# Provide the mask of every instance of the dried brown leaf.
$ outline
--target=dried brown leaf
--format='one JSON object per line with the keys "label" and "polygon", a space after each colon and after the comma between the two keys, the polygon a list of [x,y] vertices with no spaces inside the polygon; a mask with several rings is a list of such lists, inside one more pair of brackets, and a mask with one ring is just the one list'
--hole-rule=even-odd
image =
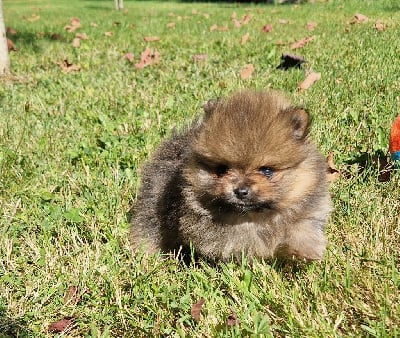
{"label": "dried brown leaf", "polygon": [[155,52],[148,48],[147,48],[142,52],[141,57],[141,59],[139,63],[135,64],[135,66],[137,69],[141,69],[145,67],[156,63],[159,61],[160,55],[158,52]]}
{"label": "dried brown leaf", "polygon": [[306,28],[310,31],[314,30],[316,28],[317,24],[318,23],[312,22],[308,22],[306,26]]}
{"label": "dried brown leaf", "polygon": [[97,23],[91,22],[90,25],[92,27],[96,27],[99,25]]}
{"label": "dried brown leaf", "polygon": [[339,178],[341,174],[340,172],[336,167],[334,161],[334,153],[332,152],[330,152],[327,158],[327,169],[326,178],[329,183],[331,183],[335,181]]}
{"label": "dried brown leaf", "polygon": [[233,20],[237,18],[237,13],[235,12],[234,11],[231,15],[231,19]]}
{"label": "dried brown leaf", "polygon": [[77,38],[82,40],[86,40],[89,39],[88,35],[85,33],[78,33],[74,36]]}
{"label": "dried brown leaf", "polygon": [[15,29],[8,27],[7,26],[6,33],[6,34],[10,36],[17,35],[18,33]]}
{"label": "dried brown leaf", "polygon": [[242,25],[245,25],[249,23],[252,17],[253,16],[249,14],[245,14],[247,15],[244,15],[242,21],[241,20]]}
{"label": "dried brown leaf", "polygon": [[374,28],[379,31],[385,31],[387,29],[387,25],[384,23],[379,21],[374,24]]}
{"label": "dried brown leaf", "polygon": [[191,308],[191,314],[195,321],[198,322],[200,321],[200,316],[201,310],[205,301],[203,298],[200,298],[197,303],[193,304]]}
{"label": "dried brown leaf", "polygon": [[74,38],[72,42],[72,46],[76,48],[80,47],[80,39],[78,38]]}
{"label": "dried brown leaf", "polygon": [[66,317],[58,321],[51,323],[48,329],[49,332],[56,333],[61,333],[66,331],[71,328],[72,328],[73,324],[74,321],[72,317]]}
{"label": "dried brown leaf", "polygon": [[198,62],[202,61],[206,61],[208,57],[208,55],[206,54],[198,54],[193,56],[193,61]]}
{"label": "dried brown leaf", "polygon": [[7,38],[7,47],[9,52],[11,51],[15,51],[15,52],[19,50],[15,47],[15,46],[12,40],[11,40]]}
{"label": "dried brown leaf", "polygon": [[226,319],[226,325],[229,326],[235,326],[240,324],[240,320],[238,318],[236,314],[233,310],[234,309],[230,309],[230,314]]}
{"label": "dried brown leaf", "polygon": [[286,24],[290,23],[289,22],[288,20],[284,19],[279,19],[279,21],[278,22],[283,25]]}
{"label": "dried brown leaf", "polygon": [[144,36],[144,41],[149,42],[160,41],[160,37],[154,36],[146,36],[145,38]]}
{"label": "dried brown leaf", "polygon": [[253,64],[247,64],[242,70],[240,74],[241,78],[243,79],[247,79],[251,78],[254,71],[254,67]]}
{"label": "dried brown leaf", "polygon": [[306,37],[296,42],[292,43],[290,47],[292,50],[304,47],[307,44],[313,40],[314,40],[315,36],[308,36],[310,37]]}
{"label": "dried brown leaf", "polygon": [[59,62],[55,62],[61,69],[64,73],[68,73],[73,72],[80,71],[81,67],[79,65],[75,65],[71,63],[69,63],[67,59],[62,60],[64,61]]}
{"label": "dried brown leaf", "polygon": [[81,299],[80,290],[78,286],[70,286],[67,291],[64,297],[64,304],[75,305],[79,303]]}
{"label": "dried brown leaf", "polygon": [[273,27],[271,24],[267,24],[263,26],[262,29],[263,32],[267,33],[271,31]]}
{"label": "dried brown leaf", "polygon": [[111,37],[115,34],[113,32],[107,31],[109,32],[105,32],[104,35],[110,37]]}
{"label": "dried brown leaf", "polygon": [[61,40],[63,39],[61,35],[57,33],[53,33],[50,35],[50,39],[55,40]]}
{"label": "dried brown leaf", "polygon": [[312,73],[308,74],[304,81],[300,82],[298,86],[298,89],[299,91],[308,89],[309,88],[317,81],[320,80],[321,76],[321,73],[311,72]]}
{"label": "dried brown leaf", "polygon": [[360,13],[356,13],[354,17],[355,23],[360,23],[367,22],[369,20],[368,17]]}
{"label": "dried brown leaf", "polygon": [[248,41],[249,37],[249,33],[246,33],[246,34],[242,36],[241,41],[241,45],[247,44],[245,43]]}
{"label": "dried brown leaf", "polygon": [[134,59],[134,54],[130,52],[128,52],[128,53],[124,55],[123,59],[125,59],[132,63],[133,63]]}
{"label": "dried brown leaf", "polygon": [[175,27],[176,23],[175,25],[175,22],[169,22],[171,23],[167,23],[167,26],[166,24],[167,28],[171,28]]}
{"label": "dried brown leaf", "polygon": [[33,14],[29,17],[25,19],[30,22],[34,22],[40,19],[40,16],[36,14]]}

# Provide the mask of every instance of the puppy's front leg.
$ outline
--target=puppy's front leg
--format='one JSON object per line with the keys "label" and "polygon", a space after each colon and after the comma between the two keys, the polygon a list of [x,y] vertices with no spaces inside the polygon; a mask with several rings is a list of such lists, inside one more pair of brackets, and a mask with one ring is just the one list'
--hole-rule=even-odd
{"label": "puppy's front leg", "polygon": [[323,231],[319,223],[315,220],[308,221],[310,222],[298,224],[289,230],[287,232],[283,241],[277,250],[275,256],[288,259],[293,259],[309,261],[322,259],[326,250],[327,242],[324,236]]}

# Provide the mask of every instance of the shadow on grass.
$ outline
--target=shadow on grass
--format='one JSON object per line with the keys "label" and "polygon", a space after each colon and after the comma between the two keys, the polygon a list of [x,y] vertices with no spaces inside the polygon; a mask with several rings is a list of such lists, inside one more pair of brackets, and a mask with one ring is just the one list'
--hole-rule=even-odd
{"label": "shadow on grass", "polygon": [[36,336],[31,331],[27,329],[27,323],[22,319],[12,319],[8,317],[5,313],[5,309],[0,307],[0,338],[15,338],[22,337],[20,338],[31,337]]}
{"label": "shadow on grass", "polygon": [[66,38],[62,35],[58,33],[54,32],[47,32],[39,34],[35,32],[23,31],[19,31],[15,34],[11,35],[7,34],[7,38],[11,39],[17,49],[17,50],[22,49],[29,49],[36,53],[41,52],[42,50],[38,43],[42,40],[48,40],[54,42],[65,42]]}

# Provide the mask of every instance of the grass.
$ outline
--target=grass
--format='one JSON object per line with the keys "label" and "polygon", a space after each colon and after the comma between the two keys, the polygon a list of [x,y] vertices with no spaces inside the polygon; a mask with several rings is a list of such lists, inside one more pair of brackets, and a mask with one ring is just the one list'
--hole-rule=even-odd
{"label": "grass", "polygon": [[[399,52],[400,8],[396,1],[329,1],[298,5],[259,5],[228,3],[125,1],[126,12],[115,12],[112,1],[4,0],[6,25],[19,33],[10,37],[19,50],[11,54],[13,72],[17,80],[3,80],[0,86],[1,113],[0,128],[0,337],[44,337],[54,335],[48,331],[50,324],[66,317],[74,317],[73,325],[64,336],[113,337],[187,336],[192,337],[332,337],[351,336],[400,337],[399,208],[399,176],[396,172],[388,182],[380,182],[375,156],[387,156],[389,129],[400,107]],[[324,154],[334,151],[337,167],[348,173],[331,185],[335,210],[326,229],[330,244],[325,261],[304,266],[287,266],[262,262],[211,265],[204,261],[188,266],[170,258],[132,256],[129,248],[127,211],[134,200],[139,180],[137,169],[172,128],[183,126],[200,113],[202,102],[242,88],[270,88],[284,90],[298,103],[307,105],[314,119],[312,134]],[[305,92],[296,92],[297,85],[305,76],[305,70],[276,70],[281,54],[291,52],[288,44],[314,34],[314,40],[295,52],[307,59],[306,69],[321,72],[321,79]],[[132,51],[136,63],[146,46],[160,52],[160,63],[139,70],[122,56]],[[253,16],[248,25],[234,29],[230,16],[235,11],[240,19],[245,13]],[[56,63],[66,59],[82,69],[78,72],[63,73]],[[190,309],[202,297],[205,301],[198,323],[191,317]],[[79,17],[82,27],[72,34],[63,30],[72,17]],[[251,62],[255,69],[251,79],[241,80],[240,71]],[[79,296],[66,303],[64,298],[70,286],[79,286]],[[78,49],[71,45],[77,31],[89,35]],[[367,23],[350,24],[356,12],[370,17]],[[225,321],[234,311],[240,323],[229,327]],[[206,62],[193,62],[195,54],[208,54]],[[228,31],[209,31],[213,24],[230,27]],[[386,24],[386,30],[378,31],[373,26],[378,20]],[[159,42],[144,42],[144,36],[159,36]],[[260,32],[264,24],[273,24],[271,33]],[[317,22],[314,32],[307,31],[306,22]],[[239,43],[246,32],[250,38],[244,46]],[[56,32],[62,39],[50,39]],[[34,22],[33,14],[41,17]],[[289,20],[281,25],[279,19]]]}

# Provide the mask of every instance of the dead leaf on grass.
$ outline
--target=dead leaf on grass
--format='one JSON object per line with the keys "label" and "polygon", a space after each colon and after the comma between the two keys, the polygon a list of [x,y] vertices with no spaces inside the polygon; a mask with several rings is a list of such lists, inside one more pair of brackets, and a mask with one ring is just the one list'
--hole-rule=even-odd
{"label": "dead leaf on grass", "polygon": [[71,25],[67,25],[63,28],[68,32],[73,32],[78,29],[81,28],[81,24],[80,19],[74,17],[70,19]]}
{"label": "dead leaf on grass", "polygon": [[50,35],[50,39],[53,40],[61,40],[63,39],[61,35],[57,33],[53,33]]}
{"label": "dead leaf on grass", "polygon": [[115,34],[112,32],[108,32],[110,31],[106,32],[105,31],[104,35],[110,37],[111,37]]}
{"label": "dead leaf on grass", "polygon": [[67,305],[75,305],[79,303],[81,299],[80,290],[78,286],[70,286],[67,291],[64,297],[64,304]]}
{"label": "dead leaf on grass", "polygon": [[204,298],[200,298],[197,303],[193,304],[191,308],[191,314],[195,321],[198,322],[200,321],[200,315],[203,305],[205,301]]}
{"label": "dead leaf on grass", "polygon": [[300,82],[298,86],[298,90],[300,91],[308,89],[317,81],[320,80],[321,76],[321,73],[312,72],[308,74],[304,81]]}
{"label": "dead leaf on grass", "polygon": [[197,62],[206,61],[208,57],[208,55],[206,54],[198,54],[193,56],[193,61]]}
{"label": "dead leaf on grass", "polygon": [[125,54],[123,58],[124,59],[128,60],[129,62],[133,63],[134,59],[134,54],[130,52],[129,52]]}
{"label": "dead leaf on grass", "polygon": [[243,80],[251,78],[254,71],[254,68],[253,64],[247,64],[242,70],[240,74],[240,75]]}
{"label": "dead leaf on grass", "polygon": [[263,26],[262,29],[263,32],[267,33],[271,31],[273,27],[271,24],[267,24]]}
{"label": "dead leaf on grass", "polygon": [[352,22],[351,23],[355,24],[364,23],[362,22],[367,22],[369,20],[368,17],[360,13],[356,13]]}
{"label": "dead leaf on grass", "polygon": [[252,18],[252,15],[248,14],[244,15],[242,20],[241,23],[243,25],[245,25],[249,23]]}
{"label": "dead leaf on grass", "polygon": [[221,31],[228,31],[229,29],[229,27],[227,26],[219,26],[216,24],[215,24],[210,27],[210,31],[216,31],[214,30]]}
{"label": "dead leaf on grass", "polygon": [[235,326],[240,324],[240,320],[238,318],[236,314],[231,307],[230,311],[230,315],[226,318],[226,325],[229,326]]}
{"label": "dead leaf on grass", "polygon": [[78,38],[74,38],[72,42],[72,46],[76,48],[80,47],[80,39]]}
{"label": "dead leaf on grass", "polygon": [[249,37],[249,33],[246,33],[243,37],[242,35],[241,41],[241,45],[247,44],[245,43],[248,41]]}
{"label": "dead leaf on grass", "polygon": [[144,36],[144,41],[149,42],[160,41],[160,37],[156,36],[146,36],[145,38]]}
{"label": "dead leaf on grass", "polygon": [[329,183],[331,183],[335,181],[339,178],[341,174],[340,172],[336,167],[334,161],[334,153],[332,152],[330,152],[327,158],[327,169],[326,178]]}
{"label": "dead leaf on grass", "polygon": [[316,28],[317,24],[318,23],[312,22],[308,22],[306,26],[306,28],[310,31],[314,30]]}
{"label": "dead leaf on grass", "polygon": [[79,65],[75,65],[71,63],[69,63],[67,59],[62,60],[64,61],[59,62],[55,62],[61,69],[64,73],[76,72],[81,70],[81,68]]}
{"label": "dead leaf on grass", "polygon": [[15,51],[15,52],[19,50],[15,47],[15,46],[12,40],[11,40],[7,38],[7,47],[9,52],[11,51]]}
{"label": "dead leaf on grass", "polygon": [[17,35],[18,33],[15,29],[8,27],[7,26],[6,33],[7,35],[12,36]]}
{"label": "dead leaf on grass", "polygon": [[285,25],[283,24],[287,24],[290,22],[288,20],[284,19],[280,19],[278,20],[279,24]]}
{"label": "dead leaf on grass", "polygon": [[99,25],[97,23],[91,22],[90,25],[92,27],[96,27]]}
{"label": "dead leaf on grass", "polygon": [[88,40],[89,38],[87,34],[85,33],[78,33],[74,36],[77,38],[83,40]]}
{"label": "dead leaf on grass", "polygon": [[374,28],[379,31],[385,31],[387,29],[387,25],[385,23],[378,21],[374,24]]}
{"label": "dead leaf on grass", "polygon": [[313,40],[314,40],[315,36],[309,36],[311,37],[306,37],[296,42],[292,43],[290,47],[292,50],[304,47],[307,44]]}
{"label": "dead leaf on grass", "polygon": [[30,22],[31,22],[31,23],[39,20],[40,18],[40,16],[36,14],[33,14],[29,17],[25,19]]}
{"label": "dead leaf on grass", "polygon": [[155,52],[148,48],[147,48],[142,52],[141,57],[141,59],[139,63],[135,64],[135,66],[137,69],[141,69],[145,67],[159,62],[160,54],[157,52]]}
{"label": "dead leaf on grass", "polygon": [[176,23],[175,25],[175,22],[169,22],[168,24],[167,22],[167,26],[166,24],[167,28],[171,28],[175,27]]}
{"label": "dead leaf on grass", "polygon": [[72,328],[74,321],[73,317],[66,317],[62,319],[52,323],[49,326],[48,331],[54,333],[60,333],[64,332],[64,333],[68,330]]}

